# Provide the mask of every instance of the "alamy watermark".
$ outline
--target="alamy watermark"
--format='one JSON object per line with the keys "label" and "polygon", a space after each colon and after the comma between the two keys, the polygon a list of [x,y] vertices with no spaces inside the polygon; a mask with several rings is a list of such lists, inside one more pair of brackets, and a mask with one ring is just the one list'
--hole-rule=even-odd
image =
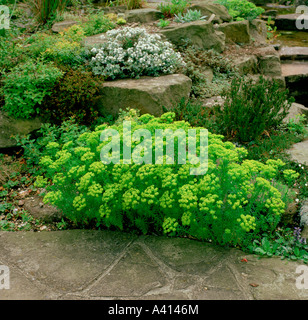
{"label": "alamy watermark", "polygon": [[308,289],[308,266],[304,265],[299,265],[296,269],[296,274],[300,274],[296,279],[296,288],[299,289]]}
{"label": "alamy watermark", "polygon": [[296,19],[296,28],[300,30],[306,29],[307,31],[308,27],[308,6],[303,5],[296,7],[296,13],[301,15]]}
{"label": "alamy watermark", "polygon": [[10,274],[9,267],[4,265],[0,265],[0,290],[3,289],[10,289]]}
{"label": "alamy watermark", "polygon": [[[177,129],[175,132],[170,129],[155,129],[155,134],[154,138],[148,129],[137,129],[132,134],[131,121],[123,121],[123,140],[121,146],[121,139],[120,134],[117,130],[109,128],[102,131],[100,140],[105,142],[111,139],[112,140],[102,147],[100,155],[101,161],[105,164],[132,164],[132,162],[136,164],[175,164],[175,142],[177,139],[177,164],[186,164],[187,162],[193,165],[190,169],[190,175],[203,175],[207,172],[208,166],[208,129],[199,129],[198,134],[196,129],[188,129],[187,135],[185,129]],[[199,138],[199,146],[197,146],[197,138]],[[121,152],[124,157],[121,159]],[[132,148],[133,143],[136,145]],[[164,156],[164,149],[166,151]]]}
{"label": "alamy watermark", "polygon": [[9,7],[4,5],[0,5],[0,30],[5,29],[9,29],[10,27],[10,12]]}

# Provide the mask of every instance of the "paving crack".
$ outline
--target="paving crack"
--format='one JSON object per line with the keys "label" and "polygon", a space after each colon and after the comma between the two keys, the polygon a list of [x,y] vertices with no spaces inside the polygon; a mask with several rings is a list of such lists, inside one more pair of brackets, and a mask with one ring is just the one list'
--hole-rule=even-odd
{"label": "paving crack", "polygon": [[226,264],[227,267],[230,271],[236,281],[236,283],[239,289],[243,294],[245,298],[245,300],[254,300],[254,296],[251,293],[249,289],[245,285],[245,281],[244,283],[243,278],[236,268],[235,268],[233,264],[228,261]]}
{"label": "paving crack", "polygon": [[118,256],[109,266],[103,273],[91,281],[90,282],[85,288],[80,291],[77,291],[71,294],[80,296],[81,295],[87,297],[90,290],[107,275],[112,271],[112,270],[126,254],[128,250],[128,248],[132,245],[135,240],[134,238],[133,240],[129,241],[129,242]]}

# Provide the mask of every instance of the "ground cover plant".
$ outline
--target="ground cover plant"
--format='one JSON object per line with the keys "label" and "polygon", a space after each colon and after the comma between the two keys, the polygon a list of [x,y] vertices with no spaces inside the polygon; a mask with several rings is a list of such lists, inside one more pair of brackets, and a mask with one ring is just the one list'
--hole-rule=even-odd
{"label": "ground cover plant", "polygon": [[52,34],[43,32],[39,32],[30,37],[26,41],[26,53],[29,57],[33,58],[37,58],[46,61],[51,61],[59,65],[68,65],[72,67],[82,65],[84,64],[84,60],[83,55],[85,50],[81,43],[85,36],[85,32],[82,27],[75,25],[61,32],[57,35]]}
{"label": "ground cover plant", "polygon": [[84,121],[87,115],[89,123],[97,117],[93,100],[98,92],[100,83],[103,79],[94,75],[88,65],[89,55],[85,46],[82,45],[82,41],[85,37],[85,33],[81,26],[75,25],[55,35],[45,32],[39,32],[22,40],[15,40],[19,34],[12,33],[3,44],[4,50],[0,52],[3,57],[1,69],[0,96],[0,102],[2,109],[15,118],[32,118],[38,116],[45,118],[45,120],[57,123],[73,115],[80,121]]}

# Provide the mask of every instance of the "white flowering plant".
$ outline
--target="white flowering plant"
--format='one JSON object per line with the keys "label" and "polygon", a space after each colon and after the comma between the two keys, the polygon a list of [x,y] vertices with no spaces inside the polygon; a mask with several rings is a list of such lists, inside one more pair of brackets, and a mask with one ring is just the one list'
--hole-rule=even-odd
{"label": "white flowering plant", "polygon": [[103,75],[106,79],[129,78],[137,78],[141,76],[157,76],[161,74],[171,74],[180,66],[185,64],[180,54],[174,50],[171,43],[167,41],[163,41],[159,34],[148,34],[144,28],[137,28],[123,27],[125,28],[111,30],[107,32],[105,36],[106,42],[99,48],[93,48],[91,51],[93,55],[91,63],[93,73],[97,75]]}

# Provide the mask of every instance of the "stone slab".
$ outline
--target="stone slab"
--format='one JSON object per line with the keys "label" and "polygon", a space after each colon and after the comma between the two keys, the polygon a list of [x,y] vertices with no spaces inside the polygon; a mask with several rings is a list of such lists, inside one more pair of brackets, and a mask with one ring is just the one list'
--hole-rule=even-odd
{"label": "stone slab", "polygon": [[139,236],[116,231],[98,230],[77,230],[32,232],[0,232],[0,265],[8,265],[10,272],[10,289],[0,289],[0,300],[89,300],[93,299],[112,300],[222,300],[263,300],[267,299],[280,300],[308,300],[308,290],[296,288],[296,279],[300,276],[296,272],[297,267],[304,264],[299,261],[282,261],[279,257],[259,259],[253,255],[247,254],[237,249],[224,248],[211,244],[185,238],[173,238],[158,236]]}
{"label": "stone slab", "polygon": [[285,60],[308,60],[308,47],[282,47],[279,51],[280,59]]}

